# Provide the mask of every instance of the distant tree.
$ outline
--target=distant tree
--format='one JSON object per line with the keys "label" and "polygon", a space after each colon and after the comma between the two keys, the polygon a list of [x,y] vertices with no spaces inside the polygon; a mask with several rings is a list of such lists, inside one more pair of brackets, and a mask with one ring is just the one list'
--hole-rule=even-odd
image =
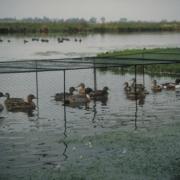
{"label": "distant tree", "polygon": [[93,17],[92,16],[89,20],[89,23],[94,24],[98,23],[97,22],[97,18]]}
{"label": "distant tree", "polygon": [[127,22],[127,18],[120,18],[120,22]]}
{"label": "distant tree", "polygon": [[167,23],[168,22],[167,19],[162,19],[161,22],[163,23]]}
{"label": "distant tree", "polygon": [[48,17],[44,16],[43,19],[44,22],[50,22],[51,21]]}
{"label": "distant tree", "polygon": [[104,23],[105,23],[106,20],[105,17],[101,17],[101,22]]}

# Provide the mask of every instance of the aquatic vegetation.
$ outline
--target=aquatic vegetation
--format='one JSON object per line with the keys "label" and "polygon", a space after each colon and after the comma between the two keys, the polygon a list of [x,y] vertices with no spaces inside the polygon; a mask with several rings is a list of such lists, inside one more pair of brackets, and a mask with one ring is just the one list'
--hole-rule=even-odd
{"label": "aquatic vegetation", "polygon": [[176,31],[180,31],[180,23],[178,22],[118,22],[96,23],[91,23],[87,21],[71,22],[52,22],[54,21],[46,22],[29,22],[18,20],[12,22],[8,22],[4,21],[0,22],[0,33],[60,33],[60,32],[73,34],[71,33],[115,33],[136,32],[155,32],[170,31],[168,32]]}
{"label": "aquatic vegetation", "polygon": [[[128,58],[133,61],[133,59],[138,59],[138,58],[146,60],[146,59],[159,60],[180,60],[180,48],[156,48],[152,49],[128,49],[120,51],[116,51],[101,53],[97,55],[97,57],[104,58],[118,58],[122,59],[124,58],[128,60]],[[164,74],[168,75],[180,73],[180,64],[157,64],[155,65],[147,65],[144,67],[145,73],[150,74]],[[117,73],[121,71],[121,73],[126,72],[134,72],[134,67],[128,67],[126,68],[111,68],[110,71]],[[142,67],[140,66],[137,67],[137,72],[140,73],[142,73]]]}

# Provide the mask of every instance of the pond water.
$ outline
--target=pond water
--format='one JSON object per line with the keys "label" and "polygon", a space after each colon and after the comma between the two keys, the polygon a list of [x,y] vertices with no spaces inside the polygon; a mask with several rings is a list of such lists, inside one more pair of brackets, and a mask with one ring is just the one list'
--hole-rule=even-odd
{"label": "pond water", "polygon": [[[95,34],[84,36],[66,36],[71,41],[65,41],[62,43],[58,43],[57,38],[62,36],[55,36],[43,37],[45,36],[38,37],[39,41],[32,41],[33,36],[27,36],[29,37],[23,36],[0,36],[0,38],[4,41],[0,43],[0,61],[14,60],[25,59],[38,59],[61,58],[73,57],[88,56],[94,56],[98,53],[102,52],[125,49],[130,48],[144,48],[167,47],[180,47],[180,33],[134,33],[130,34]],[[48,39],[49,41],[48,43],[40,41],[42,39]],[[81,42],[77,41],[77,42],[73,41],[76,39],[79,40],[79,39],[83,40]],[[24,39],[28,41],[28,43],[24,43]]]}
{"label": "pond water", "polygon": [[[35,110],[31,115],[19,112],[14,113],[9,112],[5,109],[0,114],[0,177],[6,177],[16,179],[31,179],[32,173],[52,168],[56,170],[66,165],[63,164],[70,164],[77,161],[76,156],[78,156],[78,162],[82,158],[81,154],[87,154],[87,147],[91,148],[91,141],[87,141],[83,147],[77,147],[75,143],[84,138],[102,134],[108,132],[130,132],[139,131],[148,132],[152,129],[157,129],[164,126],[173,126],[180,120],[180,92],[176,91],[163,91],[159,93],[153,93],[151,90],[151,81],[156,78],[159,83],[168,82],[173,82],[177,77],[152,77],[145,74],[145,84],[146,88],[149,92],[143,104],[139,104],[126,98],[124,91],[124,82],[132,80],[134,74],[119,74],[108,71],[103,71],[97,70],[97,85],[99,90],[106,86],[110,88],[108,100],[106,104],[99,102],[90,102],[88,109],[83,106],[77,108],[68,107],[64,107],[61,102],[55,102],[52,96],[56,93],[63,91],[63,72],[42,72],[38,74],[39,86],[39,110]],[[23,38],[11,37],[2,37],[5,39],[11,38],[11,43],[4,42],[0,45],[1,61],[6,60],[41,58],[49,58],[93,55],[98,52],[117,49],[144,47],[159,47],[172,46],[170,47],[180,46],[180,34],[175,33],[171,34],[164,34],[112,35],[91,35],[82,38],[82,43],[68,42],[61,44],[56,44],[56,37],[50,37],[50,44],[41,44],[40,42],[23,44]],[[25,98],[28,94],[36,94],[36,77],[35,73],[27,73],[23,74],[0,74],[0,80],[1,84],[0,91],[4,92],[9,92],[12,97],[21,97]],[[83,81],[89,88],[94,86],[93,77],[94,79],[93,70],[66,71],[66,91],[71,86],[76,86]],[[137,76],[138,83],[142,83],[143,79],[142,75]],[[96,146],[92,154],[90,154],[91,158],[96,158]],[[0,103],[3,104],[5,98],[1,98]],[[127,151],[124,148],[122,152]],[[67,43],[71,43],[72,47]],[[106,156],[106,152],[102,156]]]}

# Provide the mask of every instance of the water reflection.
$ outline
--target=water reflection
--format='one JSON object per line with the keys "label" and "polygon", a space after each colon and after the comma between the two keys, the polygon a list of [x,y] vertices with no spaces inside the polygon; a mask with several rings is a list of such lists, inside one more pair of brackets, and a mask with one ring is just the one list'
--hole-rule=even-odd
{"label": "water reflection", "polygon": [[[96,101],[94,101],[93,110],[93,115],[92,122],[94,125],[95,121],[95,120],[97,112],[96,105]],[[95,124],[94,127],[96,127]]]}
{"label": "water reflection", "polygon": [[138,103],[136,98],[135,103],[135,121],[134,119],[135,125],[135,130],[138,128],[137,125],[138,111]]}
{"label": "water reflection", "polygon": [[63,142],[64,146],[64,150],[63,153],[64,159],[65,161],[68,157],[66,153],[68,147],[68,143],[67,145],[66,140],[67,136],[68,138],[67,133],[67,121],[66,116],[67,118],[66,113],[66,106],[64,106],[64,134],[63,132],[64,136]]}

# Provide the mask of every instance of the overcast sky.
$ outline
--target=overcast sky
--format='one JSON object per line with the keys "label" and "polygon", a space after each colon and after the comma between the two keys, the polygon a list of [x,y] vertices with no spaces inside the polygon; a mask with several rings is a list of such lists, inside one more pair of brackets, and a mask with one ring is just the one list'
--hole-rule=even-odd
{"label": "overcast sky", "polygon": [[91,17],[95,17],[99,18],[103,16],[108,20],[118,20],[123,17],[125,17],[129,20],[140,20],[155,21],[159,21],[163,19],[172,20],[180,20],[180,0],[0,0],[0,18],[9,17],[23,18],[24,17],[41,17],[45,16],[51,18],[63,18],[65,19],[75,17],[88,19]]}

